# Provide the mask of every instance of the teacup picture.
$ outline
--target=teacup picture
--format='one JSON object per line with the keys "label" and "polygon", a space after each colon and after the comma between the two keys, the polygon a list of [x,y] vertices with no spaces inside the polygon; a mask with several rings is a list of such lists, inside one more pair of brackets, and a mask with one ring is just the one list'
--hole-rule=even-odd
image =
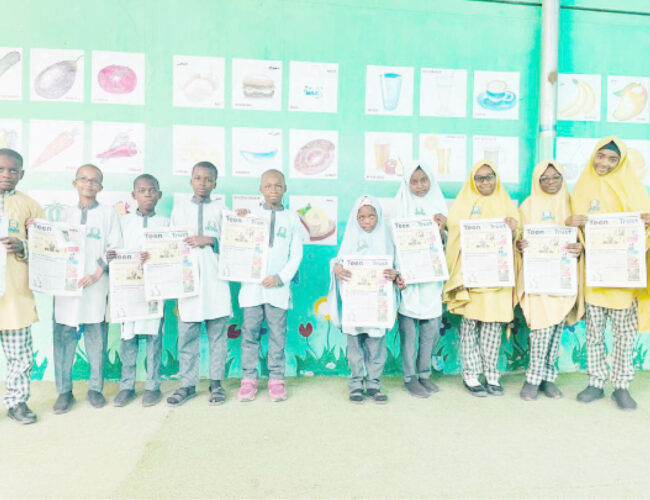
{"label": "teacup picture", "polygon": [[489,99],[498,102],[502,100],[506,97],[506,93],[508,86],[506,82],[502,80],[491,80],[486,86],[486,93]]}

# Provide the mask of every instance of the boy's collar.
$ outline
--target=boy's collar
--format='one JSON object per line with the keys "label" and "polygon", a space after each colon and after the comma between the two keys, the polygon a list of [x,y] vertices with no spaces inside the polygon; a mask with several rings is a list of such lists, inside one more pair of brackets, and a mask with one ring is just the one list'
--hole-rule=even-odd
{"label": "boy's collar", "polygon": [[78,203],[78,208],[82,210],[86,209],[88,210],[96,208],[99,204],[95,199],[88,207],[84,207],[80,204],[82,203]]}
{"label": "boy's collar", "polygon": [[204,200],[202,200],[195,195],[193,195],[190,201],[198,205],[199,204],[207,204],[211,202],[212,201],[210,197],[209,196]]}
{"label": "boy's collar", "polygon": [[147,215],[146,216],[143,214],[142,213],[139,208],[137,208],[135,214],[141,217],[142,217],[152,217],[156,215],[155,210],[153,210]]}
{"label": "boy's collar", "polygon": [[266,210],[277,211],[281,211],[285,210],[285,207],[283,205],[279,205],[281,206],[275,208],[270,205],[269,206],[266,202],[265,204],[264,202],[263,207]]}
{"label": "boy's collar", "polygon": [[14,189],[12,190],[6,190],[1,194],[4,195],[14,195],[16,194],[16,190]]}

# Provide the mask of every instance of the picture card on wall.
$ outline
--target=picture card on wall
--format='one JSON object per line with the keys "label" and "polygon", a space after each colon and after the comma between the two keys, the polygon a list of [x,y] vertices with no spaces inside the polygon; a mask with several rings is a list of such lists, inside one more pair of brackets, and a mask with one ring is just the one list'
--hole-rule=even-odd
{"label": "picture card on wall", "polygon": [[22,152],[23,150],[23,121],[16,119],[0,119],[0,148],[7,148]]}
{"label": "picture card on wall", "polygon": [[301,222],[309,235],[309,240],[305,242],[309,244],[328,245],[337,245],[337,197],[333,196],[289,196],[289,203],[290,209],[297,213]]}
{"label": "picture card on wall", "polygon": [[558,83],[558,97],[557,108],[558,120],[587,121],[600,121],[601,99],[601,85],[602,77],[598,74],[559,74]]}
{"label": "picture card on wall", "polygon": [[473,164],[482,160],[490,160],[496,165],[500,178],[503,183],[519,183],[519,137],[483,136],[473,136]]}
{"label": "picture card on wall", "polygon": [[567,184],[574,184],[588,161],[599,139],[593,138],[556,137],[556,156],[557,160],[564,168],[564,176]]}
{"label": "picture card on wall", "polygon": [[82,102],[84,98],[84,50],[59,49],[30,49],[30,61],[31,101],[53,101]]}
{"label": "picture card on wall", "polygon": [[333,113],[337,113],[338,85],[338,64],[334,63],[302,62],[290,61],[289,97],[289,111],[299,111]]}
{"label": "picture card on wall", "polygon": [[379,180],[400,181],[402,177],[403,163],[412,159],[413,155],[413,137],[411,133],[365,132],[365,180]]}
{"label": "picture card on wall", "polygon": [[290,129],[289,134],[290,166],[290,178],[336,179],[338,172],[338,131],[326,130],[310,130]]}
{"label": "picture card on wall", "polygon": [[420,134],[420,141],[419,158],[426,162],[432,170],[438,182],[464,182],[467,177],[466,136],[461,134]]}
{"label": "picture card on wall", "polygon": [[467,88],[467,70],[461,69],[421,68],[420,81],[420,116],[456,117],[466,117]]}
{"label": "picture card on wall", "polygon": [[216,165],[220,179],[225,175],[225,168],[224,164],[225,156],[225,129],[221,127],[203,126],[173,125],[173,174],[178,175],[189,175],[194,165],[201,161],[208,161]]}
{"label": "picture card on wall", "polygon": [[473,114],[473,118],[504,119],[512,119],[517,120],[519,116],[520,82],[520,74],[516,72],[478,71],[474,71]]}
{"label": "picture card on wall", "polygon": [[280,111],[282,106],[282,60],[260,60],[232,58],[232,107],[236,109],[266,110],[271,111]]}
{"label": "picture card on wall", "polygon": [[27,191],[27,195],[36,200],[43,209],[48,220],[56,221],[60,221],[65,214],[65,207],[76,205],[78,202],[78,194],[74,189],[64,190],[33,190],[31,189]]}
{"label": "picture card on wall", "polygon": [[132,105],[145,105],[145,53],[92,51],[92,79],[91,86],[93,103],[125,104]]}
{"label": "picture card on wall", "polygon": [[121,216],[131,213],[134,213],[137,208],[137,203],[132,196],[131,191],[102,191],[96,196],[99,203],[110,206]]}
{"label": "picture card on wall", "polygon": [[105,173],[140,173],[144,171],[145,159],[145,124],[128,122],[92,122],[91,162],[95,164]]}
{"label": "picture card on wall", "polygon": [[173,105],[179,107],[216,108],[223,108],[225,97],[225,61],[223,57],[208,57],[173,55]]}
{"label": "picture card on wall", "polygon": [[376,114],[409,116],[413,115],[414,77],[414,67],[380,66],[368,65],[366,69],[366,91],[365,100],[366,114]]}
{"label": "picture card on wall", "polygon": [[29,157],[31,170],[52,171],[75,171],[84,161],[84,122],[78,121],[30,120],[29,125]]}
{"label": "picture card on wall", "polygon": [[240,209],[247,209],[251,211],[255,210],[263,206],[264,202],[264,197],[260,194],[233,194],[232,199],[232,210],[234,211]]}
{"label": "picture card on wall", "polygon": [[650,77],[610,76],[607,79],[607,122],[636,123],[650,123],[650,109],[648,105],[648,94],[650,87]]}
{"label": "picture card on wall", "polygon": [[232,175],[238,177],[260,177],[266,170],[275,169],[282,171],[282,129],[277,129],[238,127],[232,127]]}
{"label": "picture card on wall", "polygon": [[645,186],[650,186],[650,140],[624,140],[625,143],[628,149],[628,161],[630,165],[636,173],[639,178]]}
{"label": "picture card on wall", "polygon": [[0,47],[0,100],[22,100],[22,95],[23,48],[18,47]]}

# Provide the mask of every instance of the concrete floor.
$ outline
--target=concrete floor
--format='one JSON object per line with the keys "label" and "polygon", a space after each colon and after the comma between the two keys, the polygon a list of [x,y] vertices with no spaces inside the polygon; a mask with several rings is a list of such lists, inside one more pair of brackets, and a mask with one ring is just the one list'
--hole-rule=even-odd
{"label": "concrete floor", "polygon": [[[575,396],[587,381],[584,374],[563,374],[558,382],[566,398],[556,402],[541,396],[537,402],[524,402],[518,397],[523,375],[504,376],[505,397],[473,398],[463,390],[459,377],[448,376],[438,380],[441,392],[425,400],[414,399],[402,390],[400,378],[384,379],[384,388],[390,403],[382,407],[369,401],[359,406],[348,404],[344,378],[305,378],[289,380],[289,401],[272,404],[264,388],[255,402],[242,404],[234,400],[238,381],[227,381],[228,402],[220,407],[207,406],[207,385],[203,382],[200,395],[178,410],[163,405],[143,409],[139,398],[126,408],[93,409],[84,399],[85,383],[76,384],[75,391],[80,401],[68,415],[56,416],[50,410],[55,398],[53,383],[35,382],[30,403],[41,419],[37,425],[20,427],[5,417],[0,417],[0,456],[1,498],[425,498],[433,497],[492,498],[650,498],[650,477],[647,460],[650,444],[650,373],[639,373],[632,387],[640,409],[627,413],[618,410],[609,396],[588,406],[575,401]],[[107,383],[106,394],[112,399],[117,391],[117,384]],[[168,381],[162,389],[169,394],[178,384]]]}

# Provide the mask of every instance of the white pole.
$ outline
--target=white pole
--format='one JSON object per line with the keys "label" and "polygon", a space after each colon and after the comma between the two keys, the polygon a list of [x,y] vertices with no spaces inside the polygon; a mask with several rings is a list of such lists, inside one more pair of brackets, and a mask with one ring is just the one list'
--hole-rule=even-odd
{"label": "white pole", "polygon": [[554,141],[556,133],[558,58],[559,10],[559,0],[542,0],[541,60],[539,114],[539,125],[537,151],[537,161],[554,158]]}

